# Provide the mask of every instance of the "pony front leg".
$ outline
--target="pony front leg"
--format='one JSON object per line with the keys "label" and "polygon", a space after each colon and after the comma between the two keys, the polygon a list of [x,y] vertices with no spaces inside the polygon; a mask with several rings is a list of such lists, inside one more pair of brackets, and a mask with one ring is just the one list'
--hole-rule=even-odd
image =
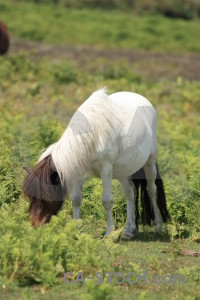
{"label": "pony front leg", "polygon": [[120,180],[120,182],[122,186],[123,192],[126,198],[127,202],[127,222],[124,234],[123,233],[122,239],[126,240],[130,240],[137,231],[136,222],[136,210],[134,198],[134,186],[131,180],[127,178],[124,178]]}
{"label": "pony front leg", "polygon": [[101,176],[103,188],[103,193],[101,201],[106,211],[107,224],[106,229],[106,236],[110,234],[110,232],[114,229],[114,225],[112,217],[113,198],[112,197],[112,164],[108,163],[105,163],[101,171]]}
{"label": "pony front leg", "polygon": [[73,186],[72,195],[73,212],[73,219],[79,219],[80,217],[80,210],[82,198],[82,184],[78,183]]}

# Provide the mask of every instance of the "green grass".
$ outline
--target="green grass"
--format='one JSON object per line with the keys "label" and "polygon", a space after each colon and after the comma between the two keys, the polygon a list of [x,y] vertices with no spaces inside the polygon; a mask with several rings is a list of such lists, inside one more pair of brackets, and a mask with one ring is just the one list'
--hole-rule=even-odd
{"label": "green grass", "polygon": [[155,52],[179,53],[198,53],[200,50],[200,41],[196,38],[199,34],[200,26],[200,21],[195,21],[173,20],[158,16],[137,16],[130,12],[110,11],[106,11],[98,9],[90,10],[85,9],[79,10],[40,4],[36,5],[31,3],[19,3],[7,1],[3,1],[0,7],[1,11],[1,19],[7,23],[11,35],[29,40],[35,40],[50,43],[60,43],[74,45],[89,45],[98,47],[132,49],[142,49],[151,50]]}
{"label": "green grass", "polygon": [[[57,43],[64,43],[101,46],[105,52],[107,47],[119,50],[119,47],[130,49],[137,42],[143,50],[143,34],[147,35],[150,49],[163,52],[177,52],[181,44],[173,36],[173,27],[182,24],[179,31],[184,37],[186,26],[193,46],[199,42],[193,34],[192,28],[200,26],[198,22],[171,21],[160,17],[151,17],[137,18],[128,13],[112,12],[112,22],[118,23],[115,29],[103,22],[102,26],[96,26],[103,17],[109,20],[111,14],[106,12],[83,10],[66,10],[42,5],[40,10],[33,4],[4,4],[1,8],[2,19],[7,21],[12,37],[17,37],[29,39],[38,40],[37,34],[41,35],[42,40],[46,28],[52,28],[44,38],[44,42],[55,43],[55,51],[48,57],[41,56],[32,51],[0,57],[0,217],[0,299],[98,299],[200,299],[200,257],[183,256],[182,250],[196,250],[200,248],[200,181],[199,170],[200,124],[199,120],[200,102],[200,82],[185,80],[186,72],[174,80],[173,65],[167,69],[166,77],[156,79],[156,66],[151,66],[153,75],[148,71],[150,64],[144,65],[141,73],[137,72],[140,68],[137,61],[122,59],[112,60],[106,56],[85,56],[84,52],[79,57],[68,60],[56,56]],[[158,162],[165,186],[168,205],[172,221],[166,225],[166,232],[161,235],[154,233],[154,228],[143,227],[140,223],[140,231],[133,241],[126,243],[119,240],[126,222],[126,203],[118,181],[113,181],[113,195],[114,201],[113,214],[116,230],[108,239],[103,238],[106,222],[104,210],[100,200],[102,192],[101,180],[94,178],[87,178],[83,189],[82,218],[77,227],[72,220],[72,206],[70,198],[66,201],[61,211],[43,229],[31,227],[28,216],[29,201],[20,193],[25,173],[23,165],[34,166],[43,150],[60,137],[75,110],[95,90],[106,85],[111,92],[126,90],[140,93],[148,98],[156,108],[158,116]],[[75,276],[80,270],[87,276],[94,276],[97,271],[122,271],[126,274],[134,269],[135,273],[147,271],[151,279],[153,275],[178,274],[186,276],[186,284],[153,285],[141,284],[130,285],[126,283],[122,285],[109,284],[106,278],[104,285],[96,285],[95,281],[87,280],[85,286],[77,285],[66,285],[63,281],[63,273],[71,270]],[[151,26],[156,26],[157,20],[162,20],[165,34],[171,36],[165,48],[161,42],[162,36],[157,40],[156,49],[152,48],[152,37],[156,38],[156,34],[140,31],[136,42],[127,37],[123,40],[119,38],[110,42],[102,37],[106,30],[113,30],[117,34],[123,27],[125,18],[132,24],[138,23],[140,28],[152,20]],[[63,33],[71,23],[82,27],[85,35],[81,35],[79,29],[63,38]],[[181,52],[193,52],[186,43]],[[60,13],[60,18],[53,22],[56,13]],[[28,21],[24,27],[22,16]],[[85,15],[85,22],[79,21]]]}
{"label": "green grass", "polygon": [[[190,82],[179,78],[176,82],[166,81],[154,82],[134,75],[128,72],[129,64],[124,64],[125,73],[120,73],[118,69],[102,72],[97,59],[93,61],[96,67],[98,86],[85,66],[77,66],[76,61],[66,62],[50,65],[46,58],[37,59],[24,53],[1,58],[1,90],[0,95],[1,117],[1,147],[2,151],[0,156],[1,180],[0,195],[1,199],[0,220],[1,243],[0,250],[1,287],[4,297],[11,299],[15,297],[43,299],[53,299],[57,293],[60,299],[68,298],[79,299],[79,293],[92,299],[117,299],[127,299],[134,294],[137,299],[148,299],[153,291],[155,299],[171,299],[174,294],[180,299],[200,296],[199,283],[199,258],[182,256],[182,249],[198,249],[200,240],[199,223],[200,204],[199,169],[199,121],[198,116],[200,83]],[[107,84],[112,91],[123,90],[136,91],[148,97],[157,109],[159,120],[158,132],[159,148],[159,165],[164,179],[169,209],[172,217],[172,222],[167,225],[168,234],[156,236],[152,229],[140,227],[140,232],[134,241],[128,243],[120,242],[119,237],[125,225],[126,215],[126,203],[119,185],[115,180],[113,186],[114,205],[113,209],[116,231],[107,242],[102,237],[105,227],[105,213],[100,201],[102,188],[100,180],[93,178],[86,181],[83,191],[82,218],[78,231],[71,221],[72,205],[70,200],[66,201],[62,211],[43,229],[31,228],[28,219],[28,203],[21,193],[21,185],[25,174],[22,169],[23,165],[34,165],[43,149],[59,138],[74,111],[89,95],[93,90]],[[95,283],[88,281],[84,287],[73,285],[69,287],[63,283],[63,273],[67,271],[77,272],[82,269],[85,274],[94,275],[96,271],[122,271],[126,273],[134,269],[139,272],[148,271],[149,275],[179,274],[186,275],[187,285],[123,285],[118,287],[113,283],[96,287]],[[189,144],[186,135],[190,140]]]}

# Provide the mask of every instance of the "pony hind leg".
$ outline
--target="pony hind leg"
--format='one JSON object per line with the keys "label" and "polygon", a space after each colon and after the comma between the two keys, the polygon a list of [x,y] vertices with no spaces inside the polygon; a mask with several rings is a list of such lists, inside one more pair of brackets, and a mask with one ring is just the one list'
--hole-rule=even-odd
{"label": "pony hind leg", "polygon": [[120,182],[122,186],[123,192],[126,198],[127,202],[127,222],[124,234],[123,233],[122,239],[126,240],[130,240],[132,238],[134,234],[137,230],[137,223],[136,208],[134,198],[134,185],[130,178],[123,178],[125,179],[120,179]]}
{"label": "pony hind leg", "polygon": [[150,157],[147,162],[144,166],[144,170],[147,182],[147,186],[146,188],[153,210],[154,218],[154,222],[156,229],[157,230],[162,229],[163,225],[163,222],[166,222],[168,218],[169,220],[169,215],[167,210],[164,189],[163,185],[162,180],[159,174],[155,158],[154,157]]}
{"label": "pony hind leg", "polygon": [[154,219],[154,223],[157,231],[163,227],[163,223],[162,219],[157,203],[157,187],[155,182],[157,176],[156,163],[155,159],[150,158],[144,166],[144,170],[146,178],[147,184],[146,189],[153,209]]}

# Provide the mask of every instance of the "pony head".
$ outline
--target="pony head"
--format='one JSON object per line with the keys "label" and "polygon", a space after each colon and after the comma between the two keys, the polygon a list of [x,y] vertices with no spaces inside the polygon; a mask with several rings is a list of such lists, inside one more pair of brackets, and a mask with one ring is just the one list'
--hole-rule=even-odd
{"label": "pony head", "polygon": [[50,221],[52,215],[56,215],[58,211],[62,206],[66,192],[63,187],[58,173],[53,162],[51,155],[50,155],[45,158],[39,162],[33,170],[27,167],[24,168],[28,174],[25,179],[23,185],[23,191],[25,195],[29,198],[30,202],[30,208],[29,215],[33,225],[37,225],[41,226]]}

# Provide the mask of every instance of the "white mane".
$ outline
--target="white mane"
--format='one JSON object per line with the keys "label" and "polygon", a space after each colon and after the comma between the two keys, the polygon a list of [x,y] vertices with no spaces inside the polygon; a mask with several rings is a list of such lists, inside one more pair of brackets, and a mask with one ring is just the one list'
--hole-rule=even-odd
{"label": "white mane", "polygon": [[73,183],[80,180],[90,167],[95,157],[95,153],[103,150],[109,137],[115,135],[116,121],[117,123],[116,115],[114,112],[115,109],[109,100],[106,89],[102,89],[95,92],[80,106],[71,119],[66,130],[58,142],[50,146],[42,155],[39,160],[40,161],[51,153],[53,161],[61,179],[62,184],[65,184],[71,190]]}

